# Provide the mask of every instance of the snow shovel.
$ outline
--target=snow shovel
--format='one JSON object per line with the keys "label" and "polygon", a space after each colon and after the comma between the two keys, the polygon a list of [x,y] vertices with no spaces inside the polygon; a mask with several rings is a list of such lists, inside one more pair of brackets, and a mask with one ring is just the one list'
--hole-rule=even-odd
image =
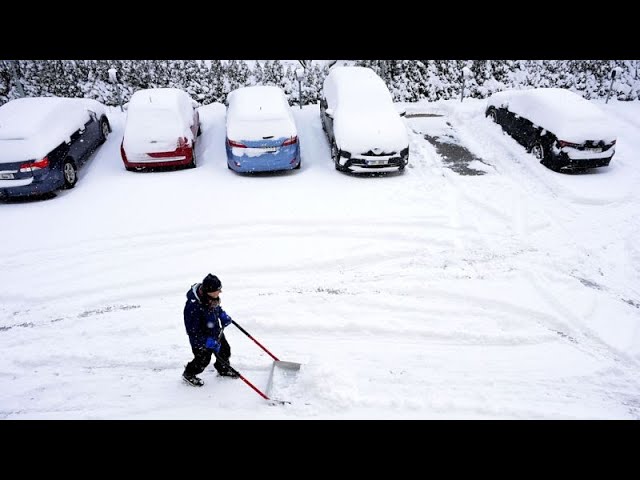
{"label": "snow shovel", "polygon": [[214,352],[215,358],[216,356],[217,361],[221,363],[223,367],[224,367],[230,371],[235,374],[262,397],[266,400],[270,401],[273,404],[280,404],[291,403],[283,401],[272,399],[268,397],[268,396],[255,386],[239,372],[230,365],[230,364],[223,360]]}
{"label": "snow shovel", "polygon": [[[286,381],[292,380],[300,369],[301,364],[293,362],[280,360],[236,322],[232,319],[232,323],[243,333],[258,345],[263,350],[274,359],[268,381],[265,398],[267,395],[271,395],[272,388],[275,380],[278,383],[282,378]],[[281,400],[275,400],[276,402],[283,403],[291,403]]]}

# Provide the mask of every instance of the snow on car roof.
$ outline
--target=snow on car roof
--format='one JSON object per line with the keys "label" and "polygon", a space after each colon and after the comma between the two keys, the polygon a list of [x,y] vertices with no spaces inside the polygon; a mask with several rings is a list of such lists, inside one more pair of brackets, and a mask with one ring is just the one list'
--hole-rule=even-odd
{"label": "snow on car roof", "polygon": [[408,147],[408,136],[406,127],[394,105],[391,95],[384,81],[372,70],[365,67],[342,66],[332,68],[324,83],[323,92],[331,107],[335,109],[333,127],[337,145],[341,149],[357,154],[377,149],[383,152],[398,152]]}
{"label": "snow on car roof", "polygon": [[32,136],[44,127],[51,114],[55,114],[62,104],[63,99],[56,97],[32,98],[22,98],[11,101],[4,105],[0,109],[0,140],[5,140],[26,139]]}
{"label": "snow on car roof", "polygon": [[170,108],[179,105],[179,103],[185,99],[186,92],[180,89],[174,88],[152,88],[150,89],[144,89],[136,91],[131,97],[129,103],[129,107],[141,105],[145,106],[148,105],[165,108]]}
{"label": "snow on car roof", "polygon": [[512,112],[526,118],[535,124],[550,131],[562,140],[580,142],[587,140],[600,140],[611,141],[616,138],[616,132],[609,126],[609,122],[605,114],[598,106],[569,90],[558,88],[539,88],[524,90],[509,90],[493,94],[487,101],[487,106],[506,107]]}
{"label": "snow on car roof", "polygon": [[104,108],[98,101],[81,99],[56,97],[28,97],[13,100],[0,107],[0,162],[11,162],[42,158],[65,140],[70,140],[70,136],[90,119],[88,110],[92,110],[99,116],[104,113]]}
{"label": "snow on car roof", "polygon": [[278,138],[289,137],[297,135],[296,125],[287,100],[281,88],[274,86],[252,86],[237,89],[231,92],[228,97],[228,107],[226,127],[228,138],[235,140],[255,140],[260,139],[267,135]]}
{"label": "snow on car roof", "polygon": [[289,109],[282,90],[278,87],[274,86],[251,86],[237,89],[231,92],[228,97],[228,102],[229,106],[228,115],[235,118],[243,120],[257,120],[286,118],[289,114]]}
{"label": "snow on car roof", "polygon": [[190,128],[193,120],[193,108],[195,103],[185,91],[175,88],[153,88],[135,91],[129,102],[124,135],[124,149],[133,152],[142,152],[151,151],[148,144],[153,143],[161,150],[166,147],[159,144],[168,143],[176,144],[178,138],[183,137],[192,140],[193,134]]}
{"label": "snow on car roof", "polygon": [[359,110],[371,106],[377,109],[382,108],[393,109],[393,101],[390,93],[384,81],[371,69],[366,67],[352,66],[340,66],[332,68],[325,81],[329,95],[335,96],[335,100],[339,108],[355,108]]}
{"label": "snow on car roof", "polygon": [[154,110],[158,109],[165,110],[172,110],[179,113],[184,122],[190,124],[192,115],[193,107],[195,103],[187,93],[183,90],[175,88],[150,88],[136,91],[132,96],[129,102],[128,111],[147,109]]}

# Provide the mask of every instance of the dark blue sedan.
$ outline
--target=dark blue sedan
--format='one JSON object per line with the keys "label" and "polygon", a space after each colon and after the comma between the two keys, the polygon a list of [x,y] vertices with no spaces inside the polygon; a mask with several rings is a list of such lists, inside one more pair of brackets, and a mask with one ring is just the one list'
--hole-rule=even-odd
{"label": "dark blue sedan", "polygon": [[13,100],[0,107],[0,198],[47,194],[62,188],[73,188],[78,180],[77,172],[86,162],[94,150],[105,141],[111,130],[104,106],[95,100],[70,98],[48,97],[32,97]]}

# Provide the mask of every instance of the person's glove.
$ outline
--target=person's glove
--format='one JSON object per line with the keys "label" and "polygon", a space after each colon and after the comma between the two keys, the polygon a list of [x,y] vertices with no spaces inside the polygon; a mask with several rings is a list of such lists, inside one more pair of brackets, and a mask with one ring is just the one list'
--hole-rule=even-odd
{"label": "person's glove", "polygon": [[212,337],[208,337],[206,340],[205,347],[210,350],[212,350],[216,353],[218,353],[220,349],[221,344]]}
{"label": "person's glove", "polygon": [[220,317],[221,323],[223,328],[225,328],[232,323],[232,319],[226,312],[222,312],[220,313]]}

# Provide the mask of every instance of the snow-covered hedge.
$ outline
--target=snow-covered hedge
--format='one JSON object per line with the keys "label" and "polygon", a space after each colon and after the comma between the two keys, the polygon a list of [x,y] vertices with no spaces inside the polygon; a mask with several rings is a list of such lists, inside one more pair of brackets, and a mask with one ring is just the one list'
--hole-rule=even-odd
{"label": "snow-covered hedge", "polygon": [[538,87],[557,87],[569,89],[588,99],[606,97],[611,84],[610,73],[613,68],[619,68],[621,72],[616,78],[613,84],[612,97],[621,100],[635,100],[640,98],[640,79],[638,70],[640,60],[476,60],[471,61],[453,60],[388,60],[376,61],[366,60],[357,63],[374,68],[387,83],[396,101],[438,100],[460,97],[462,68],[467,67],[472,71],[472,78],[465,79],[465,96],[484,98],[497,91]]}
{"label": "snow-covered hedge", "polygon": [[[109,81],[108,69],[117,68],[120,92],[125,103],[136,90],[155,87],[169,87],[182,88],[200,103],[224,102],[228,93],[238,87],[261,84],[279,86],[284,90],[291,104],[299,104],[298,82],[295,75],[295,67],[277,60],[249,62],[242,60],[20,60],[18,64],[19,76],[26,96],[60,96],[93,98],[109,105],[117,105],[118,97],[114,84]],[[512,88],[555,87],[567,88],[589,99],[607,96],[611,82],[609,75],[612,68],[618,67],[622,73],[614,80],[612,96],[620,100],[635,100],[640,98],[640,84],[637,60],[472,60],[362,60],[354,63],[373,68],[387,83],[396,101],[410,101],[447,99],[459,97],[461,92],[461,71],[467,66],[473,75],[465,81],[465,96],[484,98],[494,92]],[[327,69],[316,62],[306,69],[302,87],[302,104],[318,102]],[[0,104],[19,96],[11,75],[8,61],[0,61]]]}

